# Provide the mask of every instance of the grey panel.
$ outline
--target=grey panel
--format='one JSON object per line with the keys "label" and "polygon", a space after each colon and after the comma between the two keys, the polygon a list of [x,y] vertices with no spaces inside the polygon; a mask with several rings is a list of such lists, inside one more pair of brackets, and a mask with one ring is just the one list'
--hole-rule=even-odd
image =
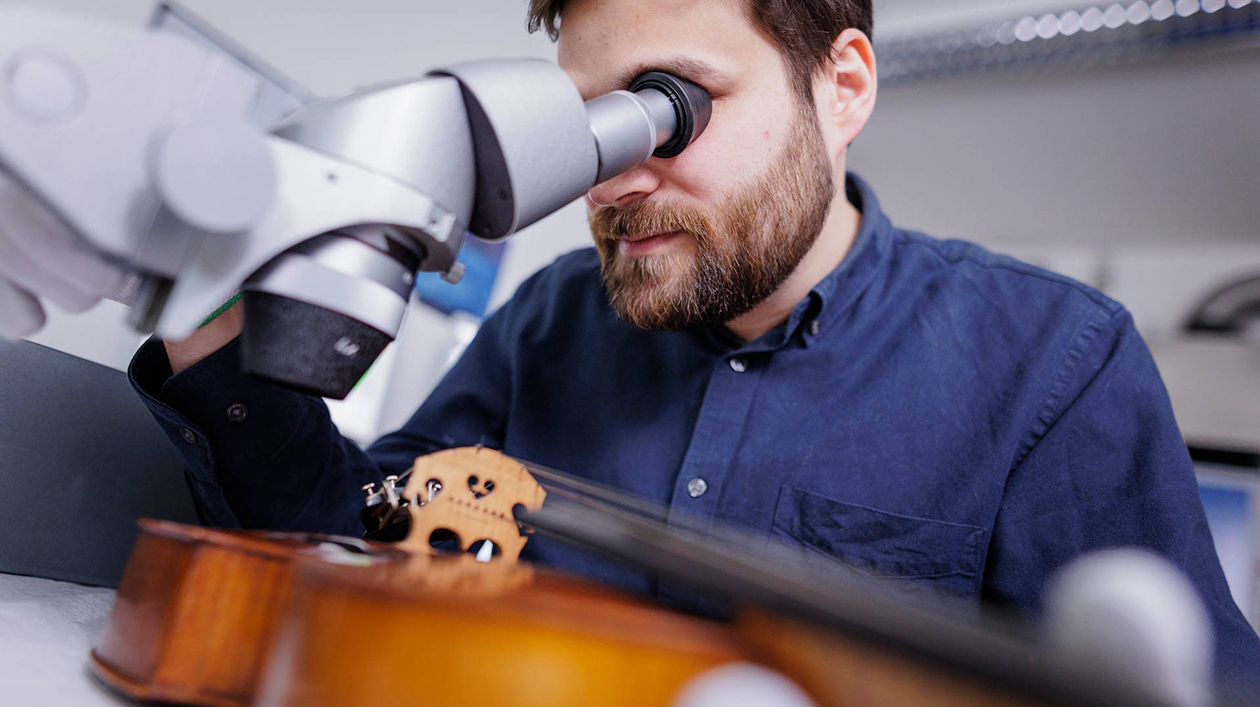
{"label": "grey panel", "polygon": [[203,47],[216,50],[256,77],[259,82],[259,90],[252,113],[254,123],[265,130],[306,103],[316,99],[311,92],[284,75],[214,28],[186,8],[174,2],[162,2],[156,8],[150,22],[151,26],[183,37]]}
{"label": "grey panel", "polygon": [[14,343],[0,340],[0,571],[116,587],[136,536],[136,518],[150,517],[195,523],[197,518],[181,464],[169,442],[128,383],[125,373],[27,342]]}

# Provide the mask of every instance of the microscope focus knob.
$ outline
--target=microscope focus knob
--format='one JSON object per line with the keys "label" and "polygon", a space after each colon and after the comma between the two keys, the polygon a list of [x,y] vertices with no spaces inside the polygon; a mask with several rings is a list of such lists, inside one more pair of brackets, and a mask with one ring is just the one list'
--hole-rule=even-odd
{"label": "microscope focus knob", "polygon": [[221,235],[249,231],[260,222],[273,202],[277,186],[277,170],[273,156],[264,135],[244,121],[220,117],[204,117],[174,129],[162,138],[155,152],[152,168],[153,182],[167,209],[182,220],[200,230]]}

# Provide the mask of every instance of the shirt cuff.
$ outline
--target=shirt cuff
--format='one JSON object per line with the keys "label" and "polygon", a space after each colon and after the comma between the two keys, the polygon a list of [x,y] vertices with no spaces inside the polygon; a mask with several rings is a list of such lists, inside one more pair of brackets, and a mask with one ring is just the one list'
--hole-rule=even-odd
{"label": "shirt cuff", "polygon": [[[173,375],[162,341],[150,338],[137,352],[128,370],[131,383],[170,440],[194,479],[194,492],[208,520],[218,525],[239,525],[224,500],[224,487],[236,488],[235,481],[261,473],[264,463],[288,443],[319,399],[283,389],[241,373],[239,338],[182,372]],[[231,521],[221,517],[226,512]]]}

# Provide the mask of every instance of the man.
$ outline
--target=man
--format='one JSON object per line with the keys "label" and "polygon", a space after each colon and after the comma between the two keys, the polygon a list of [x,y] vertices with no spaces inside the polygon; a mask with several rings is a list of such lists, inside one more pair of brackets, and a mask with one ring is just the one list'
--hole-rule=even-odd
{"label": "man", "polygon": [[[337,433],[321,400],[269,387],[239,374],[236,346],[241,314],[234,308],[184,342],[149,342],[132,363],[132,378],[188,465],[190,485],[206,520],[216,525],[355,532],[360,485],[407,468],[416,456],[446,447],[479,444],[615,485],[694,517],[736,524],[883,575],[1035,615],[1047,576],[1082,552],[1110,546],[1146,546],[1177,564],[1197,586],[1215,621],[1221,674],[1235,676],[1260,670],[1260,644],[1229,596],[1196,491],[1192,468],[1155,366],[1124,308],[1088,287],[960,242],[944,242],[893,228],[868,186],[845,171],[846,148],[870,118],[877,92],[869,0],[532,0],[529,21],[558,37],[560,62],[587,97],[623,87],[646,69],[668,70],[705,86],[714,98],[708,130],[677,159],[655,159],[589,191],[594,249],[568,254],[529,280],[484,326],[459,362],[404,427],[363,451]],[[689,589],[654,580],[537,536],[527,549],[533,558],[692,606],[699,600]]]}

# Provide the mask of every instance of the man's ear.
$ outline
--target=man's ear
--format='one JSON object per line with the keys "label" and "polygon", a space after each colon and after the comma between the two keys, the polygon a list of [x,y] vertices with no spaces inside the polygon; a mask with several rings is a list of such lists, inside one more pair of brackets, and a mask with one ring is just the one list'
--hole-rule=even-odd
{"label": "man's ear", "polygon": [[814,88],[821,128],[841,146],[847,146],[861,131],[873,112],[878,86],[876,60],[870,39],[860,30],[851,28],[843,31],[833,43],[830,62],[823,67],[815,78]]}

